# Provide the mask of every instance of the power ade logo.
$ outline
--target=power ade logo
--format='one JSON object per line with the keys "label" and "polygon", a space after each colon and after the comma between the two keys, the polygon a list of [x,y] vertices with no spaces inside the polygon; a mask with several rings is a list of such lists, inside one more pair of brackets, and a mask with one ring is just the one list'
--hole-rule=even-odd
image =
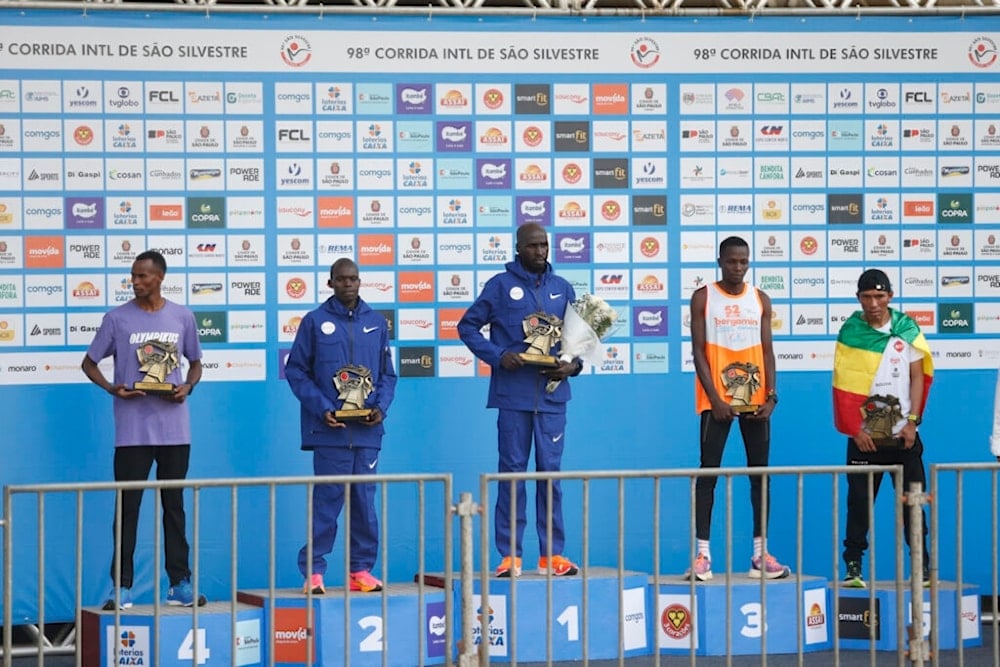
{"label": "power ade logo", "polygon": [[186,199],[187,221],[187,227],[194,229],[225,228],[225,213],[226,209],[224,197],[190,197]]}
{"label": "power ade logo", "polygon": [[938,212],[937,223],[969,223],[973,222],[971,213],[972,207],[972,197],[971,193],[938,193],[937,200],[937,208]]}
{"label": "power ade logo", "polygon": [[938,303],[938,333],[943,334],[973,334],[974,308],[973,303]]}
{"label": "power ade logo", "polygon": [[400,377],[435,377],[435,369],[434,348],[430,346],[417,346],[415,347],[403,347],[399,349]]}
{"label": "power ade logo", "polygon": [[199,338],[202,343],[223,343],[227,342],[227,311],[195,311],[195,315]]}

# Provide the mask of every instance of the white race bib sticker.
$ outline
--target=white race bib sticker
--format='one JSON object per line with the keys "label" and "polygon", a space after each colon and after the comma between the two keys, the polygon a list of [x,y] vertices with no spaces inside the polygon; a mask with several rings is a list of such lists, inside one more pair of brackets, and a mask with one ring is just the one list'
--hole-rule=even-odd
{"label": "white race bib sticker", "polygon": [[510,298],[514,300],[520,300],[524,297],[524,293],[523,289],[519,286],[515,286],[510,289],[509,294]]}
{"label": "white race bib sticker", "polygon": [[334,333],[336,329],[335,323],[328,321],[324,321],[321,325],[320,329],[324,334],[329,335]]}

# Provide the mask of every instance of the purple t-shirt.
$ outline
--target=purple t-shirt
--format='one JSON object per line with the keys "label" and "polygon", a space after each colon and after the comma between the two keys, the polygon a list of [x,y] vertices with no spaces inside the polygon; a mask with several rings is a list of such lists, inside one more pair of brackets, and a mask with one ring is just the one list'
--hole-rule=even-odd
{"label": "purple t-shirt", "polygon": [[[202,354],[194,314],[184,306],[168,301],[157,312],[148,312],[142,309],[133,300],[106,313],[100,327],[87,351],[88,357],[96,363],[109,356],[114,356],[114,384],[131,388],[136,381],[143,381],[147,371],[140,370],[141,363],[138,350],[149,342],[158,341],[175,344],[178,364],[163,381],[177,385],[184,382],[186,374],[179,363],[182,357],[190,361],[201,360]],[[130,399],[114,398],[115,446],[158,445],[175,445],[190,444],[190,417],[187,403],[175,403],[156,396],[148,396]]]}

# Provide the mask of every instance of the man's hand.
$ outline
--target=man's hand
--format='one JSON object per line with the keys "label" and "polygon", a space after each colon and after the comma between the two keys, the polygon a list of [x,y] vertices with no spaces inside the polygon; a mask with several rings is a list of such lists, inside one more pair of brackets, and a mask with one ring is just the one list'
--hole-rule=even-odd
{"label": "man's hand", "polygon": [[337,421],[333,412],[331,411],[326,411],[324,414],[324,420],[327,426],[331,428],[345,428],[346,424],[342,422]]}
{"label": "man's hand", "polygon": [[766,400],[763,404],[758,407],[756,411],[748,416],[749,419],[762,420],[768,419],[776,406],[775,402],[771,400]]}
{"label": "man's hand", "polygon": [[859,450],[863,452],[875,452],[876,448],[875,444],[869,433],[861,429],[853,438]]}
{"label": "man's hand", "polygon": [[501,356],[500,363],[501,367],[507,370],[515,370],[524,366],[524,363],[516,352],[507,351]]}
{"label": "man's hand", "polygon": [[551,379],[562,380],[573,375],[578,369],[578,363],[574,360],[567,362],[560,359],[558,362],[558,367],[552,368],[546,368],[539,372]]}
{"label": "man's hand", "polygon": [[904,449],[911,449],[915,443],[917,431],[915,422],[908,420],[900,432],[898,437],[902,438]]}
{"label": "man's hand", "polygon": [[382,422],[383,420],[383,416],[380,410],[377,407],[372,409],[372,412],[361,423],[367,426],[373,426]]}
{"label": "man's hand", "polygon": [[715,421],[726,422],[730,422],[739,415],[733,407],[719,398],[714,398],[711,400],[712,406],[712,416]]}

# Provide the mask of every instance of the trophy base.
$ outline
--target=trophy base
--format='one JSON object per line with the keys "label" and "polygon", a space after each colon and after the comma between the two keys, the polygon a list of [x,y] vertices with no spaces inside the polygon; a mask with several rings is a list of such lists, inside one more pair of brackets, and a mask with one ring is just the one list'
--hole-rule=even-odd
{"label": "trophy base", "polygon": [[756,405],[730,405],[731,408],[738,413],[754,413],[758,410],[760,406]]}
{"label": "trophy base", "polygon": [[532,353],[519,353],[518,356],[522,362],[528,365],[541,366],[545,367],[556,368],[560,365],[557,357],[550,355],[544,355]]}
{"label": "trophy base", "polygon": [[148,395],[173,395],[176,386],[171,383],[165,383],[140,381],[133,384],[133,389],[145,392]]}
{"label": "trophy base", "polygon": [[373,409],[367,408],[363,409],[356,409],[338,410],[334,411],[334,417],[338,422],[361,421],[367,420],[373,412]]}

